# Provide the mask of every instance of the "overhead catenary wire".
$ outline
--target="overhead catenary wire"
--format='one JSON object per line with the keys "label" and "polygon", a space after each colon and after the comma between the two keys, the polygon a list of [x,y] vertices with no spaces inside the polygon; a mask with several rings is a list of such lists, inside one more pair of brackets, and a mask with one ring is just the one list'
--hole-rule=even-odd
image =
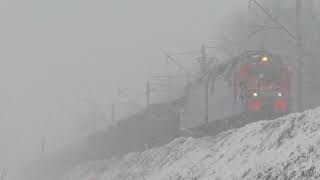
{"label": "overhead catenary wire", "polygon": [[277,18],[273,17],[273,15],[264,7],[263,7],[261,3],[260,3],[256,0],[250,0],[249,3],[249,8],[250,8],[252,3],[256,4],[259,9],[262,10],[267,17],[276,24],[289,35],[292,39],[296,41],[297,39],[296,35],[295,35],[289,31],[289,30],[286,26],[279,22]]}

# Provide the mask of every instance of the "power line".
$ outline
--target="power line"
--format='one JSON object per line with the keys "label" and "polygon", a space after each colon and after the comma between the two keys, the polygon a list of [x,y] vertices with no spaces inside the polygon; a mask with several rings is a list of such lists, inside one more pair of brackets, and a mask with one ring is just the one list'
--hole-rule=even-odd
{"label": "power line", "polygon": [[167,60],[169,60],[175,64],[178,68],[188,74],[188,72],[185,67],[180,64],[179,62],[166,52],[164,51],[162,51],[164,55],[165,55]]}
{"label": "power line", "polygon": [[252,2],[258,6],[260,10],[262,10],[267,17],[276,24],[289,35],[292,39],[297,40],[297,38],[294,34],[290,32],[288,28],[278,21],[278,19],[274,17],[273,16],[271,13],[256,0],[250,0],[249,3],[249,9],[251,6]]}

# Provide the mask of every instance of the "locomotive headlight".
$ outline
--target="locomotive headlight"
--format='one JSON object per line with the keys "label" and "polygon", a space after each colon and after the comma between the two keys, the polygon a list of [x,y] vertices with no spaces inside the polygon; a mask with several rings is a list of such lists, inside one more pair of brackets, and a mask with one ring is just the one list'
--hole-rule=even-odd
{"label": "locomotive headlight", "polygon": [[258,95],[255,91],[253,94],[254,97],[257,97]]}
{"label": "locomotive headlight", "polygon": [[268,62],[269,60],[269,58],[267,56],[263,56],[261,59],[262,62]]}
{"label": "locomotive headlight", "polygon": [[278,92],[278,97],[282,97],[282,93],[280,92]]}

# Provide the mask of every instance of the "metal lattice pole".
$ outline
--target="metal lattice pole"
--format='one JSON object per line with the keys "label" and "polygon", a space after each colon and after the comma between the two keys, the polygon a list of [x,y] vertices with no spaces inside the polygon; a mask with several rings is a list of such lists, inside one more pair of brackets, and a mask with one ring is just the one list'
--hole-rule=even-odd
{"label": "metal lattice pole", "polygon": [[303,62],[303,58],[302,53],[303,46],[302,41],[303,43],[302,34],[302,20],[301,22],[302,14],[302,0],[296,0],[296,37],[297,57],[297,68],[296,66],[297,72],[297,109],[298,111],[302,111],[303,109],[303,75],[304,77],[303,70],[303,66],[304,66]]}

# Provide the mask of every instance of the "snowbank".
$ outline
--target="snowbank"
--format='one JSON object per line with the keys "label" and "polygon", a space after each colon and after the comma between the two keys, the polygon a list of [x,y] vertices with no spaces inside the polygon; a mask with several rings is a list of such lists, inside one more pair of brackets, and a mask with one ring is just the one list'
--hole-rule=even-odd
{"label": "snowbank", "polygon": [[142,153],[135,153],[129,154],[119,159],[114,159],[91,163],[77,168],[65,176],[64,180],[160,180],[176,180],[240,179],[320,179],[320,108],[299,114],[292,114],[288,116],[271,121],[263,121],[250,124],[242,128],[228,131],[217,136],[198,139],[190,138],[179,138],[165,146],[159,148],[151,149]]}

